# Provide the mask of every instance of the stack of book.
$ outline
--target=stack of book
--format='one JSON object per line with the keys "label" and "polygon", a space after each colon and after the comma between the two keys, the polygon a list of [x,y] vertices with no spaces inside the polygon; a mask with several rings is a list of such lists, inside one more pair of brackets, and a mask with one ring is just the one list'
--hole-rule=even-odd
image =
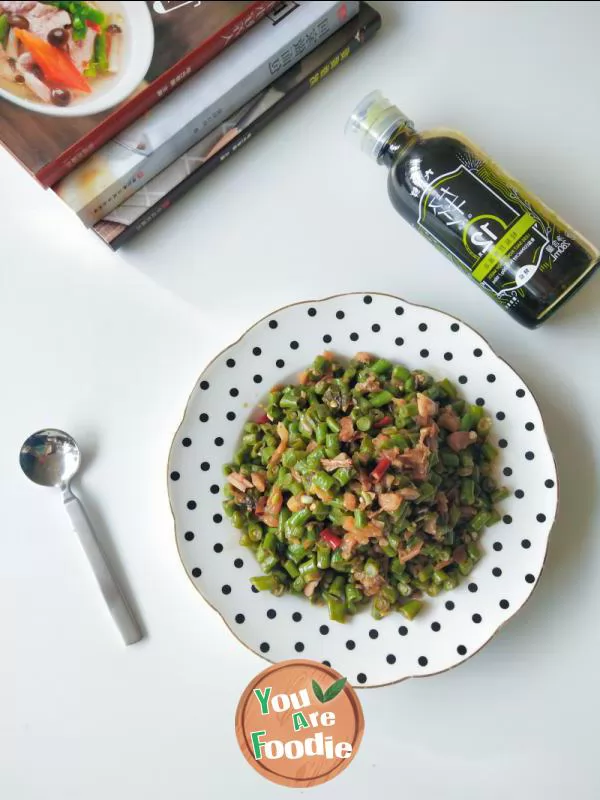
{"label": "stack of book", "polygon": [[13,2],[0,0],[0,140],[42,184],[50,188],[114,251],[133,238],[302,95],[321,82],[377,32],[382,18],[367,3],[351,0],[302,2]]}

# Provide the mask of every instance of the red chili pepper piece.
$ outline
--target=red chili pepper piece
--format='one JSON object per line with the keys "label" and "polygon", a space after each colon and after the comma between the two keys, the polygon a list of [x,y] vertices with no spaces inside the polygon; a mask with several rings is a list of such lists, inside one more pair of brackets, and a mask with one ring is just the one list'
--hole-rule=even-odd
{"label": "red chili pepper piece", "polygon": [[320,536],[321,540],[325,541],[332,549],[337,549],[342,543],[342,539],[338,536],[330,529],[326,528],[320,532]]}
{"label": "red chili pepper piece", "polygon": [[392,416],[386,415],[376,422],[374,423],[373,427],[379,429],[391,424],[393,422],[393,418],[391,417]]}
{"label": "red chili pepper piece", "polygon": [[385,474],[391,465],[391,460],[383,456],[377,463],[375,467],[371,473],[370,472],[371,476],[375,482],[379,482]]}

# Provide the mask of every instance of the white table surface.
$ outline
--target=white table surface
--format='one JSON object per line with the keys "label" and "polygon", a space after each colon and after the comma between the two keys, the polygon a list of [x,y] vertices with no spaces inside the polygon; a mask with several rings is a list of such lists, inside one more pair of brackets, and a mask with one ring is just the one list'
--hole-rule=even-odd
{"label": "white table surface", "polygon": [[[361,692],[367,728],[360,754],[336,782],[310,791],[316,799],[338,794],[353,800],[381,791],[401,797],[442,797],[446,800],[550,800],[600,797],[598,764],[600,624],[599,456],[600,276],[540,330],[531,333],[511,320],[395,214],[386,197],[385,174],[342,139],[343,124],[354,104],[373,88],[381,88],[424,128],[440,124],[461,128],[591,239],[599,242],[600,173],[598,67],[600,3],[380,3],[385,27],[378,39],[233,158],[128,249],[113,255],[4,153],[0,153],[0,321],[0,410],[4,432],[0,456],[0,796],[5,800],[160,800],[189,797],[279,798],[287,791],[262,780],[243,760],[234,737],[234,713],[240,692],[266,663],[241,646],[191,586],[178,560],[167,498],[165,464],[170,442],[197,374],[209,359],[269,310],[293,301],[353,290],[385,291],[456,314],[477,328],[523,377],[538,397],[558,462],[561,481],[561,506],[541,584],[526,607],[482,652],[459,668],[439,676]],[[18,448],[28,433],[46,425],[71,431],[85,450],[86,468],[79,485],[93,519],[121,564],[149,636],[143,643],[126,650],[117,637],[56,494],[27,482],[18,469]]]}

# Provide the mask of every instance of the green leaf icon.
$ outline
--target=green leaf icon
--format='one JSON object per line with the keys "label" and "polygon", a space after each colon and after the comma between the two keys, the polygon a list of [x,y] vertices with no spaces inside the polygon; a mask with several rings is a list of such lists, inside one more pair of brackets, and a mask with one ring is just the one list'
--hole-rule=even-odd
{"label": "green leaf icon", "polygon": [[324,698],[322,702],[326,703],[334,699],[343,689],[346,683],[347,679],[346,677],[343,677],[334,682],[324,693]]}
{"label": "green leaf icon", "polygon": [[315,696],[321,703],[325,703],[324,695],[323,691],[317,681],[313,679],[312,682],[312,686]]}

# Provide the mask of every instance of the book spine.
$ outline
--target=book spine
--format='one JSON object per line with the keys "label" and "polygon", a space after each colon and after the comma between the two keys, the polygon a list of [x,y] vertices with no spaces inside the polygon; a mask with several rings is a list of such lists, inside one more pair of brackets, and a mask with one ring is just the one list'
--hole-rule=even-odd
{"label": "book spine", "polygon": [[[326,37],[319,31],[335,31],[342,26],[338,14],[340,2],[319,17],[306,23],[306,27],[298,28],[291,39],[266,57],[252,72],[242,77],[238,83],[224,92],[221,96],[201,111],[163,144],[143,159],[143,164],[134,166],[110,185],[105,188],[89,203],[76,213],[87,227],[92,226],[147,183],[160,172],[216,128],[220,123],[273,81],[271,66],[287,57],[287,69],[302,59],[300,54],[290,56],[290,41],[308,31],[314,33],[313,44],[309,49],[314,50]],[[353,13],[358,13],[358,3],[347,2],[346,6],[354,6]]]}
{"label": "book spine", "polygon": [[116,251],[161,216],[194,187],[207,177],[221,164],[250,141],[273,120],[313,88],[318,85],[337,68],[374,36],[381,26],[381,18],[379,17],[358,31],[356,35],[339,48],[337,52],[331,55],[318,65],[310,75],[287,93],[274,105],[242,131],[212,157],[168,193],[158,202],[143,213],[135,222],[126,228],[107,244]]}
{"label": "book spine", "polygon": [[110,115],[91,131],[63,152],[58,158],[44,166],[35,176],[46,187],[52,186],[123,129],[131,124],[177,87],[187,78],[199,70],[208,62],[265,16],[276,5],[276,1],[266,1],[255,2],[220,31],[204,42],[202,46],[187,55],[127,102],[122,108]]}

